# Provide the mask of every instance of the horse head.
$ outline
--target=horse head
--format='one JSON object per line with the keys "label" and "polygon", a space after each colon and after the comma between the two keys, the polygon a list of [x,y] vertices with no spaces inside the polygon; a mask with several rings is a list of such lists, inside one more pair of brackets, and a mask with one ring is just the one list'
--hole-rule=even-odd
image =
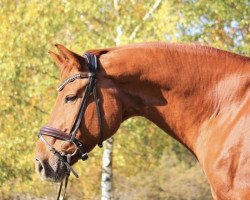
{"label": "horse head", "polygon": [[[53,110],[48,121],[48,125],[42,128],[39,134],[40,138],[36,145],[36,156],[35,160],[36,168],[42,179],[52,181],[59,182],[63,180],[69,169],[73,170],[70,166],[77,162],[80,158],[87,159],[86,154],[94,148],[99,143],[100,147],[102,141],[112,136],[116,131],[121,123],[122,119],[121,105],[117,97],[119,92],[112,82],[112,80],[107,78],[105,71],[102,67],[100,62],[96,58],[94,54],[87,54],[92,57],[81,56],[69,50],[61,45],[56,45],[59,54],[49,51],[49,54],[58,65],[60,70],[60,75],[62,83],[58,89],[58,96]],[[97,67],[96,71],[91,71],[90,67]],[[91,62],[90,59],[96,59]]]}

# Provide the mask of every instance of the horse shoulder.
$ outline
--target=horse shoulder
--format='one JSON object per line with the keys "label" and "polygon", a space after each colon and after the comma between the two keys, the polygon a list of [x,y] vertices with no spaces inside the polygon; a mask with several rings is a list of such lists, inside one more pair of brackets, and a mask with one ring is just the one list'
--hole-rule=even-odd
{"label": "horse shoulder", "polygon": [[250,131],[249,127],[250,121],[250,92],[248,92],[243,100],[226,106],[215,114],[201,126],[200,133],[196,146],[197,150],[197,156],[201,163],[211,185],[215,199],[225,199],[229,198],[236,199],[247,199],[250,195],[250,145],[249,147],[250,139]]}

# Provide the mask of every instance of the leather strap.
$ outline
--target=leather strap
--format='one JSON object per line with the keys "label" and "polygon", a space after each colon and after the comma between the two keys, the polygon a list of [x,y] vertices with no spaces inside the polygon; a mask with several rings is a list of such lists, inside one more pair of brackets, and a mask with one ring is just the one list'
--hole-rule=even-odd
{"label": "leather strap", "polygon": [[[64,191],[62,198],[62,200],[64,200],[66,196],[66,192],[69,176],[70,176],[70,172],[68,172],[65,178]],[[63,182],[62,180],[58,189],[58,191],[57,200],[61,200],[60,199],[62,188]]]}
{"label": "leather strap", "polygon": [[58,129],[53,128],[48,126],[45,126],[40,129],[40,133],[39,134],[50,136],[61,140],[66,140],[66,141],[71,139],[71,136],[62,131]]}

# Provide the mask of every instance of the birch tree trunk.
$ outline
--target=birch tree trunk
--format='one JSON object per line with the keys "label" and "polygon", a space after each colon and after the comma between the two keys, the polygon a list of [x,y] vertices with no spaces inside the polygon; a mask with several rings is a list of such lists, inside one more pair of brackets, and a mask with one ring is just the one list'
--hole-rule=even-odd
{"label": "birch tree trunk", "polygon": [[[103,162],[102,167],[101,187],[101,200],[111,200],[112,198],[112,156],[114,137],[110,138],[104,143],[104,149],[102,161]],[[115,13],[117,21],[116,28],[115,26],[116,32],[116,37],[114,38],[114,42],[116,46],[119,46],[120,44],[120,37],[122,34],[122,28],[120,24],[120,18],[118,8],[118,0],[114,0],[113,3]]]}
{"label": "birch tree trunk", "polygon": [[[104,149],[102,161],[103,162],[102,167],[101,190],[101,200],[111,200],[112,198],[112,155],[114,138],[111,138],[104,142]],[[116,25],[115,27],[116,35],[114,39],[115,46],[119,46],[121,42],[121,37],[123,33],[123,29],[120,16],[119,13],[119,8],[118,3],[119,5],[119,0],[113,0],[114,12],[114,13],[116,17]],[[136,26],[129,38],[129,40],[133,40],[135,38],[141,27],[159,7],[162,1],[163,0],[156,0],[154,4],[150,10],[146,13],[142,20],[142,23]]]}
{"label": "birch tree trunk", "polygon": [[102,167],[101,187],[102,189],[101,200],[111,200],[112,198],[112,156],[113,144],[114,140],[113,138],[109,138],[104,144],[104,149],[102,161],[103,162]]}

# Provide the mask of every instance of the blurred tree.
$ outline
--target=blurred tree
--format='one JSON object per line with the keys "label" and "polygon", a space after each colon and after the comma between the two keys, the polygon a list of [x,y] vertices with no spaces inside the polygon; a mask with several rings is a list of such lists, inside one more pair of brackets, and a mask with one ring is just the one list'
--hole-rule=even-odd
{"label": "blurred tree", "polygon": [[208,0],[194,0],[190,1],[186,0],[175,0],[175,8],[179,13],[179,19],[176,25],[178,30],[178,36],[181,40],[186,42],[195,41],[215,46],[215,47],[233,51],[243,54],[250,55],[250,6],[248,0],[241,0],[237,1],[229,0],[222,0],[218,1]]}
{"label": "blurred tree", "polygon": [[[5,0],[0,0],[0,121],[0,153],[0,196],[17,194],[43,196],[53,199],[56,190],[54,185],[41,182],[34,172],[32,160],[37,130],[46,122],[56,96],[55,87],[59,82],[57,69],[46,53],[48,49],[52,48],[52,44],[60,42],[76,52],[81,52],[86,49],[115,46],[115,45],[156,40],[199,42],[249,55],[250,51],[249,44],[250,35],[249,30],[249,2],[245,0],[234,1],[230,0],[213,1],[165,0],[132,1],[128,0],[119,1],[114,11],[114,1],[104,0],[94,2],[89,0],[81,2],[74,0],[70,1],[36,0],[32,1],[22,0],[17,1]],[[125,191],[132,195],[130,199],[153,199],[157,196],[161,199],[205,199],[205,196],[197,195],[203,193],[207,195],[208,187],[202,174],[197,168],[195,160],[184,148],[152,124],[141,118],[132,118],[123,124],[116,138],[114,153],[114,184],[115,190],[114,197],[122,199]],[[100,188],[99,183],[101,171],[100,166],[101,151],[97,149],[91,153],[90,158],[87,162],[77,164],[76,167],[82,178],[78,180],[70,179],[75,184],[69,184],[74,199],[98,199],[100,195]],[[188,189],[196,191],[197,196],[186,197]],[[170,191],[171,179],[179,177],[174,186]],[[193,180],[201,181],[200,186],[193,182],[184,184]],[[169,161],[176,163],[168,166]],[[147,194],[142,192],[137,191],[147,190]],[[150,177],[146,181],[145,176]],[[179,187],[182,192],[178,191]]]}
{"label": "blurred tree", "polygon": [[[11,187],[12,192],[21,191],[23,188],[17,188],[15,183],[27,179],[33,179],[35,175],[31,174],[33,166],[29,162],[32,156],[31,152],[34,146],[34,141],[37,139],[33,133],[38,132],[39,125],[46,122],[46,116],[52,107],[52,103],[56,93],[54,88],[57,83],[58,71],[54,68],[50,67],[51,62],[46,54],[51,44],[62,40],[68,47],[73,46],[79,49],[106,46],[113,46],[118,44],[118,37],[122,35],[120,31],[124,25],[122,25],[120,20],[117,20],[110,8],[112,1],[101,1],[93,5],[91,1],[82,3],[75,1],[70,3],[66,1],[62,2],[47,1],[43,2],[37,1],[20,1],[16,2],[5,0],[1,4],[1,20],[3,24],[0,28],[2,33],[1,38],[1,75],[2,80],[1,83],[1,114],[1,129],[5,134],[0,135],[2,140],[1,151],[5,152],[1,160],[1,179],[1,184],[5,184],[2,191],[7,191],[6,187],[10,184],[15,187]],[[142,1],[133,5],[129,5],[129,1],[124,2],[117,9],[124,9],[120,12],[123,16],[129,8],[134,14],[138,22],[140,16],[133,12],[136,10],[143,14],[152,4],[144,5]],[[131,18],[127,15],[127,19],[122,22],[128,24]],[[13,157],[16,160],[11,162],[6,158]],[[7,138],[11,139],[11,143],[5,143]],[[19,157],[13,156],[19,152]],[[16,137],[17,133],[23,137]],[[34,193],[40,192],[38,188]],[[125,43],[125,39],[119,41]],[[136,27],[137,23],[132,26]],[[19,164],[24,161],[23,165]]]}

